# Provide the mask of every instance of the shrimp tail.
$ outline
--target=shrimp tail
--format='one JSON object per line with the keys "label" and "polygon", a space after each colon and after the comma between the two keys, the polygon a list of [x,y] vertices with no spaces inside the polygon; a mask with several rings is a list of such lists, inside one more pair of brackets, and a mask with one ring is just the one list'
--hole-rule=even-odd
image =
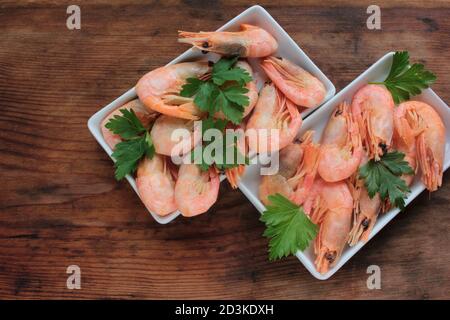
{"label": "shrimp tail", "polygon": [[292,195],[292,199],[295,203],[299,205],[303,204],[308,196],[309,192],[313,186],[317,171],[319,160],[320,150],[318,146],[313,144],[305,146],[304,157],[299,165],[298,170],[295,177],[299,179],[298,187]]}
{"label": "shrimp tail", "polygon": [[245,171],[245,166],[243,165],[239,165],[239,166],[225,170],[225,174],[232,188],[235,189],[239,186],[238,185],[240,178],[243,174]]}

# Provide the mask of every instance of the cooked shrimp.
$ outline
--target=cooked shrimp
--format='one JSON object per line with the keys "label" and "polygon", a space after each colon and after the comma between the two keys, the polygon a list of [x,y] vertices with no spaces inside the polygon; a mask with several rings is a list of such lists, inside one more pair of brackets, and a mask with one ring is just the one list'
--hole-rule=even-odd
{"label": "cooked shrimp", "polygon": [[[405,154],[405,159],[416,174],[418,169],[417,162],[417,155],[416,144],[417,136],[425,129],[425,125],[422,119],[414,112],[410,111],[407,103],[403,103],[394,109],[394,133],[393,140],[395,149]],[[401,176],[408,186],[411,184],[414,178],[414,175],[406,175],[406,174]]]}
{"label": "cooked shrimp", "polygon": [[113,111],[104,118],[101,124],[101,129],[104,139],[111,149],[114,149],[117,143],[121,142],[122,140],[120,136],[112,132],[107,128],[105,126],[108,121],[116,116],[121,116],[120,108],[121,109],[133,110],[139,120],[140,120],[144,127],[148,127],[155,119],[158,115],[160,114],[152,110],[147,110],[138,98],[134,100],[130,101],[118,108]]}
{"label": "cooked shrimp", "polygon": [[297,170],[294,176],[291,180],[295,182],[295,188],[294,192],[291,197],[291,200],[298,205],[302,205],[308,197],[311,190],[313,186],[317,173],[317,169],[319,161],[320,153],[320,146],[312,141],[313,137],[314,131],[308,131],[303,135],[301,144],[302,150],[302,157],[300,162],[298,165]]}
{"label": "cooked shrimp", "polygon": [[[200,129],[196,126],[192,120],[187,120],[179,118],[175,118],[164,115],[160,115],[155,122],[150,133],[155,149],[158,154],[170,156],[174,155],[178,156],[183,155],[192,150],[201,140]],[[173,136],[175,130],[183,130],[178,133],[186,133],[185,135]]]}
{"label": "cooked shrimp", "polygon": [[179,93],[185,83],[187,78],[201,78],[211,70],[206,61],[198,61],[196,62],[187,62],[170,65],[158,68],[144,75],[138,82],[136,86],[136,91],[140,99],[149,110],[153,110],[172,117],[195,120],[199,119],[202,113],[195,105],[192,98],[181,97]]}
{"label": "cooked shrimp", "polygon": [[352,112],[358,125],[363,144],[368,151],[370,159],[378,160],[391,146],[394,128],[393,118],[394,102],[390,92],[384,86],[380,85],[369,84],[359,89],[352,99]]}
{"label": "cooked shrimp", "polygon": [[334,182],[346,179],[352,175],[357,170],[360,163],[363,152],[358,126],[353,120],[348,105],[344,102],[337,107],[330,118],[322,136],[321,147],[321,154],[318,166],[318,172],[323,179],[328,182]]}
{"label": "cooked shrimp", "polygon": [[279,154],[279,169],[276,175],[268,175],[262,176],[259,188],[259,197],[264,204],[268,205],[268,196],[272,194],[279,193],[290,199],[297,204],[301,205],[307,197],[313,184],[317,169],[317,164],[319,152],[319,147],[312,140],[314,131],[307,131],[300,140],[297,140],[282,149]]}
{"label": "cooked shrimp", "polygon": [[295,141],[282,149],[279,154],[279,169],[277,173],[273,175],[262,175],[259,187],[259,197],[265,206],[269,204],[268,196],[279,193],[287,198],[291,198],[295,188],[298,183],[298,179],[294,177],[298,167],[303,157],[304,149],[299,141]]}
{"label": "cooked shrimp", "polygon": [[[382,202],[378,193],[372,198],[369,197],[367,190],[362,179],[358,179],[358,174],[356,173],[349,182],[353,195],[354,202],[353,209],[353,226],[350,232],[348,242],[350,246],[354,246],[360,241],[366,242],[374,226],[382,207]],[[360,166],[362,166],[366,164],[368,160],[368,156],[364,153]]]}
{"label": "cooked shrimp", "polygon": [[248,141],[250,150],[258,153],[273,152],[283,148],[293,141],[300,128],[302,123],[302,119],[297,107],[275,88],[274,84],[266,84],[262,90],[254,110],[247,123],[247,131],[249,135]]}
{"label": "cooked shrimp", "polygon": [[330,183],[324,181],[319,178],[315,181],[312,194],[316,195],[314,202],[314,206],[310,216],[312,221],[320,226],[319,232],[314,243],[314,251],[316,255],[315,265],[318,271],[323,274],[336,264],[340,257],[347,241],[348,235],[350,231],[352,219],[353,199],[350,191],[345,181]]}
{"label": "cooked shrimp", "polygon": [[138,192],[145,206],[151,211],[161,216],[167,215],[177,210],[174,193],[175,189],[175,181],[167,162],[170,160],[161,155],[155,154],[152,159],[146,157],[142,159],[138,167],[136,181]]}
{"label": "cooked shrimp", "polygon": [[[245,87],[248,89],[248,93],[244,94],[249,98],[249,103],[245,108],[243,114],[243,118],[250,114],[256,104],[256,103],[258,99],[258,92],[255,80],[251,80],[253,81],[248,82]],[[240,60],[234,65],[247,71],[252,78],[253,79],[254,79],[254,75],[253,71],[251,67],[246,61]],[[220,111],[214,114],[215,119],[216,118],[224,119],[226,117],[225,116],[222,111]]]}
{"label": "cooked shrimp", "polygon": [[178,178],[175,187],[175,200],[178,207],[183,216],[190,217],[206,212],[217,200],[220,182],[217,172],[212,168],[205,172],[202,172],[198,166],[194,164],[181,164],[178,174]]}
{"label": "cooked shrimp", "polygon": [[418,135],[416,141],[417,159],[422,173],[421,178],[426,187],[430,191],[434,191],[442,185],[443,166],[445,147],[445,139],[446,129],[438,113],[429,105],[425,103],[417,101],[409,101],[401,104],[399,107],[406,108],[407,112],[411,118],[417,119],[417,124],[416,129],[421,131]]}
{"label": "cooked shrimp", "polygon": [[272,80],[278,89],[283,92],[286,97],[298,106],[312,108],[321,104],[324,100],[326,94],[326,90],[322,82],[305,70],[284,58],[269,57],[261,63],[261,65],[268,77]]}
{"label": "cooked shrimp", "polygon": [[262,28],[247,24],[241,24],[241,31],[235,32],[200,32],[196,33],[192,32],[179,31],[179,37],[178,41],[182,43],[188,43],[205,52],[214,52],[223,55],[238,55],[242,57],[251,57],[255,58],[260,57],[264,57],[273,54],[278,48],[278,44],[274,37]]}

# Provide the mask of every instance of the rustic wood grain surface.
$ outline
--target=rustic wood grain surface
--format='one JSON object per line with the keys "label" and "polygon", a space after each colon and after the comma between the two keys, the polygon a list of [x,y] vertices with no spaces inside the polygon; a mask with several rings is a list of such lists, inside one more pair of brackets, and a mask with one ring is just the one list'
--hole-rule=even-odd
{"label": "rustic wood grain surface", "polygon": [[[241,193],[222,183],[219,200],[208,213],[193,219],[180,218],[167,225],[160,225],[153,220],[126,181],[116,182],[113,176],[112,162],[90,134],[86,124],[91,115],[134,85],[138,78],[147,71],[168,62],[187,48],[176,43],[177,29],[201,30],[215,29],[251,5],[245,1],[128,1],[124,0],[76,1],[81,8],[81,30],[70,31],[66,27],[66,8],[75,1],[29,1],[0,1],[0,254],[0,298],[136,298],[169,299],[214,298],[280,299],[450,298],[450,252],[448,248],[450,220],[450,174],[445,174],[442,188],[431,196],[424,192],[329,281],[318,281],[293,257],[274,263],[268,263],[262,223],[258,221],[259,214]],[[382,31],[369,31],[366,27],[368,1],[260,1],[340,90],[387,51],[406,49],[416,61],[423,62],[439,76],[434,89],[446,102],[450,102],[450,3],[446,1],[378,1],[382,11]],[[66,289],[66,267],[72,264],[80,265],[82,272],[82,290]],[[382,272],[382,290],[368,290],[366,268],[372,264],[380,265]]]}

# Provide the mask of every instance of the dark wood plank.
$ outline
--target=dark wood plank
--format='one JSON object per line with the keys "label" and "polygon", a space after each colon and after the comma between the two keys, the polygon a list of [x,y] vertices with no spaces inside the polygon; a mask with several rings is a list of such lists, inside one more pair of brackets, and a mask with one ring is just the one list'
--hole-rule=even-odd
{"label": "dark wood plank", "polygon": [[[70,31],[65,28],[66,6],[57,1],[0,2],[0,173],[2,180],[0,199],[0,298],[284,298],[295,299],[320,298],[448,298],[450,272],[448,242],[449,226],[450,174],[445,174],[443,187],[433,195],[423,194],[333,277],[324,283],[314,279],[294,257],[270,264],[266,256],[266,240],[261,237],[263,230],[257,212],[241,193],[222,184],[220,199],[209,213],[193,219],[179,219],[165,226],[155,223],[127,183],[114,181],[111,161],[90,135],[86,126],[87,119],[97,110],[134,85],[139,76],[152,68],[165,64],[186,49],[176,43],[176,30],[181,29],[215,29],[247,7],[245,1],[105,1],[79,1],[82,12],[82,30]],[[379,1],[382,11],[382,31],[368,31],[365,27],[367,1],[334,1],[261,2],[336,85],[338,91],[386,52],[401,49],[409,50],[413,59],[423,62],[439,76],[433,88],[447,102],[450,97],[449,61],[450,9],[449,1]],[[82,268],[82,291],[66,290],[66,266],[76,264]],[[382,290],[368,290],[366,286],[366,267],[377,263],[382,269]]]}

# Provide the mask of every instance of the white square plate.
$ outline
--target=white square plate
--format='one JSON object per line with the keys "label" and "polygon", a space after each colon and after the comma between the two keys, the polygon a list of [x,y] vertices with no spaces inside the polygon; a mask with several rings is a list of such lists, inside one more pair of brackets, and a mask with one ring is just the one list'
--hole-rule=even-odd
{"label": "white square plate", "polygon": [[[352,98],[357,90],[369,82],[382,81],[387,77],[392,63],[393,51],[384,56],[321,107],[321,108],[305,119],[299,133],[299,137],[308,130],[315,130],[314,139],[318,141],[333,111],[337,105],[344,101],[351,103]],[[303,252],[297,252],[296,256],[314,277],[321,280],[325,280],[332,276],[339,269],[355,254],[365,245],[361,242],[352,247],[347,246],[337,264],[325,274],[318,273],[314,265],[315,256],[313,252],[312,245]],[[413,100],[423,101],[434,107],[444,122],[446,128],[446,137],[444,167],[444,172],[450,165],[450,133],[448,128],[450,128],[450,108],[430,89],[425,89],[420,96],[413,97]],[[265,207],[259,199],[258,192],[260,180],[260,164],[254,163],[247,167],[246,173],[239,185],[240,189],[261,213],[265,210]],[[401,211],[398,209],[393,209],[386,213],[380,215],[369,238],[369,240],[374,236],[390,221]],[[426,188],[417,176],[410,187],[411,191],[405,202],[406,206]]]}
{"label": "white square plate", "polygon": [[[256,25],[262,27],[270,33],[277,39],[279,46],[276,55],[287,58],[304,68],[320,80],[324,85],[327,92],[325,102],[335,94],[335,87],[331,82],[283,29],[263,7],[255,5],[251,7],[240,14],[218,29],[219,32],[224,30],[231,31],[239,30],[239,26],[244,23]],[[88,122],[88,127],[94,137],[110,157],[112,153],[111,149],[106,143],[101,133],[101,121],[112,111],[129,101],[137,98],[134,87],[115,100],[100,110],[91,117]],[[172,64],[201,58],[206,56],[196,49],[189,49],[168,64]],[[266,79],[257,62],[257,59],[248,59],[254,70],[254,77],[259,90]],[[176,218],[181,213],[177,211],[163,217],[150,212],[154,219],[161,224],[165,224]],[[138,195],[134,178],[128,174],[126,178]],[[309,109],[301,114],[305,117],[316,109]],[[207,54],[206,57],[213,59],[218,57],[213,54]]]}

